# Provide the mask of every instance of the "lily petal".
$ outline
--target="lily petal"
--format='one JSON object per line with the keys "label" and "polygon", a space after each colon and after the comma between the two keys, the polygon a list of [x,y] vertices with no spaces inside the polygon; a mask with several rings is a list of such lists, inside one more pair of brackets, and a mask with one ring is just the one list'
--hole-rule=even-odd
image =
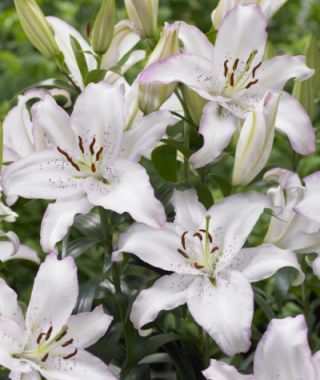
{"label": "lily petal", "polygon": [[209,229],[213,238],[223,253],[217,265],[217,271],[220,271],[228,265],[233,259],[243,246],[248,236],[257,222],[264,209],[269,206],[269,201],[267,197],[257,192],[250,192],[246,193],[233,195],[212,206],[207,213],[211,216]]}
{"label": "lily petal", "polygon": [[142,155],[152,150],[164,135],[168,126],[174,125],[179,121],[173,117],[169,111],[159,111],[150,114],[138,120],[134,126],[125,132],[121,157],[134,161],[139,161]]}
{"label": "lily petal", "polygon": [[180,191],[175,190],[171,202],[174,206],[175,214],[175,219],[174,223],[179,226],[184,231],[196,232],[205,220],[206,210],[204,206],[199,202],[197,194],[195,190],[191,189],[192,190]]}
{"label": "lily petal", "polygon": [[52,336],[55,336],[67,322],[77,301],[78,293],[77,269],[73,259],[70,256],[62,260],[58,260],[55,254],[50,254],[45,261],[40,267],[35,279],[30,301],[26,315],[26,330],[36,338],[40,332],[46,332],[52,326]]}
{"label": "lily petal", "polygon": [[56,251],[56,244],[63,239],[72,225],[75,217],[78,214],[88,214],[93,207],[89,202],[86,195],[81,193],[71,197],[62,199],[54,203],[49,205],[45,213],[42,221],[40,234],[41,238],[41,244],[43,251],[48,253]]}
{"label": "lily petal", "polygon": [[238,126],[237,122],[233,116],[223,111],[221,115],[221,109],[217,103],[213,102],[209,102],[204,108],[203,112],[203,116],[200,123],[199,133],[204,137],[204,144],[202,148],[191,156],[189,160],[192,165],[195,169],[202,167],[212,162],[221,155],[221,154],[230,142],[232,137]]}
{"label": "lily petal", "polygon": [[117,254],[120,252],[127,252],[132,253],[145,262],[155,267],[160,268],[166,271],[170,271],[182,274],[193,273],[198,274],[197,270],[192,268],[181,254],[179,254],[178,249],[181,245],[181,240],[174,225],[167,223],[163,229],[155,229],[142,224],[135,224],[132,226],[124,233],[120,237],[118,245],[118,250],[113,254]]}
{"label": "lily petal", "polygon": [[293,149],[297,152],[303,155],[306,155],[314,153],[316,149],[316,140],[315,131],[308,115],[300,103],[287,93],[282,93],[280,100],[276,123],[276,128],[287,136]]}
{"label": "lily petal", "polygon": [[110,325],[113,319],[113,318],[105,313],[102,306],[97,306],[94,310],[90,312],[86,312],[71,316],[67,323],[68,329],[68,335],[74,339],[73,345],[78,348],[84,348],[89,347],[97,342],[101,338],[104,336]]}
{"label": "lily petal", "polygon": [[254,371],[255,379],[260,380],[272,380],[276,378],[283,379],[297,378],[303,380],[316,380],[316,375],[307,338],[307,326],[303,315],[293,318],[275,319],[271,321],[265,334],[259,343],[255,354],[254,365]]}
{"label": "lily petal", "polygon": [[145,325],[155,320],[158,314],[162,310],[171,310],[185,303],[187,299],[188,289],[190,285],[194,280],[195,276],[186,276],[175,274],[163,276],[153,284],[151,288],[144,290],[142,290],[134,302],[131,310],[130,319],[136,329],[140,330]]}
{"label": "lily petal", "polygon": [[1,177],[2,181],[2,185],[4,192],[8,198],[8,203],[12,204],[11,199],[15,200],[16,195],[31,199],[56,199],[79,193],[80,187],[80,181],[72,178],[72,175],[76,176],[78,172],[68,163],[58,151],[48,150],[34,153],[10,165],[4,169]]}
{"label": "lily petal", "polygon": [[230,356],[240,352],[247,352],[250,346],[251,325],[253,314],[253,292],[249,282],[244,275],[239,272],[233,271],[227,271],[217,277],[215,285],[210,282],[209,278],[203,276],[199,277],[192,283],[189,297],[187,302],[190,312],[197,323],[204,328],[215,341],[223,352]]}
{"label": "lily petal", "polygon": [[18,303],[17,299],[17,295],[6,283],[1,277],[0,280],[0,316],[7,318],[13,321],[24,331],[24,317],[21,309]]}
{"label": "lily petal", "polygon": [[27,246],[19,244],[19,247],[16,251],[14,248],[12,242],[8,241],[1,241],[0,244],[0,261],[7,261],[17,259],[25,259],[39,264],[40,262],[37,252]]}
{"label": "lily petal", "polygon": [[272,276],[280,269],[286,267],[290,267],[296,269],[298,273],[297,279],[294,284],[297,285],[301,284],[304,280],[304,275],[294,252],[287,250],[281,249],[271,244],[264,244],[255,248],[248,248],[242,249],[230,264],[228,268],[242,272],[250,282],[255,282],[263,280]]}
{"label": "lily petal", "polygon": [[61,360],[61,358],[50,355],[46,362],[46,369],[42,368],[40,370],[41,374],[46,378],[54,380],[86,380],[90,379],[99,380],[116,380],[117,378],[115,374],[111,370],[102,360],[83,350],[78,350],[77,354],[73,358],[66,360]]}
{"label": "lily petal", "polygon": [[320,222],[320,204],[319,200],[320,182],[320,172],[316,172],[304,178],[304,181],[306,186],[305,188],[303,200],[296,205],[294,209],[297,212],[319,224]]}
{"label": "lily petal", "polygon": [[[115,156],[119,155],[121,147],[123,135],[123,129],[125,124],[124,113],[124,107],[123,86],[113,87],[103,82],[97,84],[93,83],[89,84],[79,96],[75,104],[71,119],[71,126],[76,135],[81,137],[85,147],[93,146],[90,150],[95,150],[95,154],[99,149],[103,148],[102,159],[103,163],[110,162]],[[92,152],[87,151],[85,155],[92,157]]]}
{"label": "lily petal", "polygon": [[[144,168],[138,164],[127,160],[117,159],[110,168],[106,172],[106,178],[112,184],[106,184],[92,177],[88,177],[83,183],[83,187],[87,194],[89,200],[92,204],[112,210],[120,214],[127,211],[136,221],[144,223],[156,228],[163,227],[166,221],[163,205],[155,198],[153,189],[150,183],[149,178]],[[112,178],[107,178],[110,173]]]}
{"label": "lily petal", "polygon": [[219,361],[212,359],[210,361],[210,365],[203,373],[206,379],[211,380],[254,380],[252,375],[243,375],[239,373],[235,367]]}
{"label": "lily petal", "polygon": [[37,371],[33,370],[29,371],[31,372],[25,372],[25,373],[13,371],[10,373],[9,378],[12,380],[41,380],[40,374]]}

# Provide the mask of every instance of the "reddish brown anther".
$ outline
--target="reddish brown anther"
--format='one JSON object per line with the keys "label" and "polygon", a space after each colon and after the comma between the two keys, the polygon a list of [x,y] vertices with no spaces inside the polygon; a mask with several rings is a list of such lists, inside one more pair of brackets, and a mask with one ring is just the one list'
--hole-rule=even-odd
{"label": "reddish brown anther", "polygon": [[68,153],[63,150],[59,147],[57,147],[57,149],[61,154],[65,156],[67,160],[77,171],[81,171],[80,167],[77,165],[69,155]]}
{"label": "reddish brown anther", "polygon": [[234,78],[234,74],[233,72],[230,76],[230,83],[233,88],[235,83]]}
{"label": "reddish brown anther", "polygon": [[99,161],[101,159],[103,151],[103,147],[102,146],[96,154],[96,160]]}
{"label": "reddish brown anther", "polygon": [[180,249],[177,249],[178,253],[180,253],[183,257],[188,258],[189,258],[187,254],[186,255],[186,251],[185,253],[182,249],[178,248]]}
{"label": "reddish brown anther", "polygon": [[196,269],[203,269],[204,267],[204,266],[197,263],[195,263],[193,264]]}
{"label": "reddish brown anther", "polygon": [[42,337],[46,336],[47,334],[42,332],[42,334],[41,332],[37,338],[36,342],[38,343],[36,344],[40,344],[40,343],[42,339]]}
{"label": "reddish brown anther", "polygon": [[247,84],[246,89],[250,89],[249,88],[257,83],[258,83],[259,80],[257,78],[256,80],[251,82]]}
{"label": "reddish brown anther", "polygon": [[181,239],[181,243],[184,249],[186,249],[186,245],[185,238],[188,233],[188,231],[186,231],[182,234]]}
{"label": "reddish brown anther", "polygon": [[86,26],[86,29],[87,37],[90,37],[91,29],[91,24],[89,21]]}
{"label": "reddish brown anther", "polygon": [[66,347],[72,344],[73,343],[73,339],[71,339],[69,340],[63,344],[62,343],[62,347]]}
{"label": "reddish brown anther", "polygon": [[96,167],[94,163],[91,164],[91,169],[94,174],[96,171]]}
{"label": "reddish brown anther", "polygon": [[78,350],[77,351],[77,347],[74,352],[68,355],[63,357],[63,359],[67,360],[68,359],[72,358],[73,357],[77,354]]}
{"label": "reddish brown anther", "polygon": [[252,73],[252,77],[255,78],[256,72],[261,66],[262,64],[262,62],[261,62],[253,68]]}
{"label": "reddish brown anther", "polygon": [[45,340],[48,340],[50,338],[53,328],[51,325],[46,334]]}
{"label": "reddish brown anther", "polygon": [[224,63],[224,76],[227,77],[228,71],[228,61],[227,59]]}
{"label": "reddish brown anther", "polygon": [[94,146],[96,142],[96,138],[94,137],[91,143],[89,149],[90,147],[90,151],[91,155],[94,155],[95,154],[94,147]]}
{"label": "reddish brown anther", "polygon": [[49,355],[49,353],[46,353],[41,359],[42,362],[44,362],[48,359]]}
{"label": "reddish brown anther", "polygon": [[60,335],[56,337],[55,341],[57,342],[61,340],[67,333],[67,328],[65,328],[61,333]]}
{"label": "reddish brown anther", "polygon": [[211,249],[211,253],[213,253],[217,251],[219,251],[219,247],[215,246]]}
{"label": "reddish brown anther", "polygon": [[237,68],[239,63],[239,59],[237,58],[234,63],[233,68],[234,72]]}
{"label": "reddish brown anther", "polygon": [[203,239],[202,235],[198,232],[197,232],[193,234],[194,237],[198,237],[201,242]]}
{"label": "reddish brown anther", "polygon": [[81,137],[82,136],[78,136],[79,146],[80,149],[83,154],[85,153],[83,141]]}

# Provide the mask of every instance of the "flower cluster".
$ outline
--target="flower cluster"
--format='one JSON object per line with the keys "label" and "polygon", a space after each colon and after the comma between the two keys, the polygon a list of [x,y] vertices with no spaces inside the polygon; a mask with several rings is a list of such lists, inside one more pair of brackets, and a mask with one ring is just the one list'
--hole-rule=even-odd
{"label": "flower cluster", "polygon": [[[4,279],[0,279],[0,365],[8,369],[10,380],[35,380],[126,379],[130,369],[130,355],[124,360],[113,361],[84,351],[107,334],[108,326],[121,324],[127,351],[135,342],[168,329],[160,322],[179,306],[183,314],[182,320],[190,319],[207,346],[200,349],[205,358],[194,378],[217,380],[253,379],[260,380],[320,380],[319,352],[312,355],[308,345],[306,320],[303,315],[273,319],[254,350],[253,375],[241,374],[235,366],[220,359],[252,350],[255,303],[261,282],[289,269],[292,275],[287,285],[300,286],[308,276],[320,276],[320,257],[304,255],[320,253],[320,172],[310,173],[302,181],[295,168],[269,166],[270,159],[280,133],[288,140],[295,157],[311,155],[316,151],[316,134],[309,116],[297,98],[287,92],[289,79],[310,82],[316,70],[308,66],[304,57],[286,55],[267,57],[266,50],[268,21],[286,1],[221,0],[212,14],[212,31],[206,35],[194,26],[180,21],[158,27],[158,0],[125,0],[128,18],[117,23],[115,0],[103,0],[95,21],[86,39],[68,23],[55,17],[45,17],[35,0],[15,0],[18,18],[28,38],[42,54],[56,62],[59,73],[67,78],[65,85],[39,86],[22,93],[3,121],[3,164],[1,170],[1,222],[14,222],[19,215],[10,209],[21,198],[51,201],[43,215],[40,230],[40,244],[45,257],[21,243],[16,233],[0,231],[0,260],[27,259],[39,266],[28,307],[25,313],[17,301],[17,296]],[[68,254],[69,233],[79,217],[88,223],[83,227],[93,234],[98,225],[106,263],[98,286],[110,292],[112,301],[103,292],[93,297],[87,311],[78,313],[77,302],[80,298],[75,255]],[[145,268],[143,286],[133,287],[125,279],[125,270],[132,265]],[[220,166],[227,171],[231,165],[221,165],[226,156],[231,157],[232,166],[220,189],[219,178],[212,169]],[[169,332],[170,337],[163,345],[178,339],[179,330]],[[93,246],[84,241],[81,254]],[[101,304],[91,311],[93,299]],[[123,313],[123,296],[129,305]],[[207,348],[216,347],[213,355]]]}

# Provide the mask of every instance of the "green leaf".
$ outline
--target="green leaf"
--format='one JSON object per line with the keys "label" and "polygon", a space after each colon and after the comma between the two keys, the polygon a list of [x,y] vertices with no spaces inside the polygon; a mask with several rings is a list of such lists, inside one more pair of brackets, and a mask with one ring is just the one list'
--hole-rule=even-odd
{"label": "green leaf", "polygon": [[280,307],[284,301],[285,300],[288,293],[288,291],[294,280],[296,279],[297,275],[297,270],[293,268],[288,267],[286,268],[282,268],[276,273],[275,278],[275,297],[277,302]]}
{"label": "green leaf", "polygon": [[1,171],[3,160],[3,126],[1,122],[0,123],[0,171]]}
{"label": "green leaf", "polygon": [[70,40],[71,44],[77,63],[79,70],[84,81],[89,71],[87,63],[84,52],[83,53],[82,48],[77,39],[72,36],[70,36]]}
{"label": "green leaf", "polygon": [[177,151],[174,147],[167,145],[162,145],[155,149],[152,153],[152,161],[155,168],[162,178],[170,182],[176,182],[178,178],[177,175],[177,161],[176,159]]}
{"label": "green leaf", "polygon": [[170,138],[166,139],[162,139],[161,142],[162,142],[176,149],[176,150],[181,152],[185,157],[189,158],[192,154],[193,153],[191,149],[186,146],[183,141],[178,141],[175,139]]}
{"label": "green leaf", "polygon": [[93,70],[88,73],[85,78],[84,81],[85,86],[86,86],[91,83],[97,83],[101,82],[104,78],[107,71],[105,70],[99,69],[95,69],[97,70]]}
{"label": "green leaf", "polygon": [[214,26],[213,24],[211,28],[206,34],[206,35],[211,43],[214,45],[215,44],[218,31],[217,30]]}
{"label": "green leaf", "polygon": [[94,239],[99,240],[99,239],[103,240],[104,236],[102,232],[101,222],[100,219],[100,215],[93,211],[88,214],[84,215],[80,214],[75,217],[75,220],[73,226],[75,228],[79,231],[84,235],[91,238],[92,240]]}
{"label": "green leaf", "polygon": [[97,288],[99,285],[101,281],[101,276],[97,276],[97,277],[90,280],[80,287],[80,290],[78,299],[77,304],[75,308],[75,312],[76,314],[84,312],[91,311]]}
{"label": "green leaf", "polygon": [[254,299],[257,304],[261,309],[268,319],[269,320],[270,320],[276,317],[271,307],[264,297],[263,297],[258,293],[255,290],[254,295]]}
{"label": "green leaf", "polygon": [[221,176],[217,175],[211,175],[210,177],[216,184],[220,189],[223,195],[226,196],[230,195],[232,190],[232,186],[230,182],[228,180]]}
{"label": "green leaf", "polygon": [[67,248],[67,256],[73,256],[71,257],[77,258],[87,251],[87,250],[105,240],[103,239],[94,239],[90,238],[86,237],[82,237],[74,240],[70,243],[69,244]]}
{"label": "green leaf", "polygon": [[203,183],[199,182],[195,182],[194,185],[194,187],[197,193],[199,201],[208,209],[213,205],[214,201],[212,194],[208,186]]}

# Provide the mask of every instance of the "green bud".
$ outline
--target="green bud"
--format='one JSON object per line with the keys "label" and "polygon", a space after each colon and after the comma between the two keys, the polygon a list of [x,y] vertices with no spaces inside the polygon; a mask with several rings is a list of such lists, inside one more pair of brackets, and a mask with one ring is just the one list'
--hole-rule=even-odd
{"label": "green bud", "polygon": [[40,8],[34,0],[14,0],[15,5],[18,17],[22,27],[24,31],[28,38],[35,47],[41,54],[48,58],[59,55],[60,51],[55,41],[53,33],[45,17]]}
{"label": "green bud", "polygon": [[99,11],[94,24],[92,32],[92,47],[95,52],[100,55],[106,53],[111,43],[113,36],[115,24],[115,15],[116,11],[115,4],[115,0],[104,0]]}
{"label": "green bud", "polygon": [[187,86],[184,85],[182,86],[184,98],[187,105],[188,110],[193,122],[197,125],[199,125],[202,117],[204,105],[205,106],[208,102],[209,101],[203,98],[198,94],[194,91],[187,87]]}
{"label": "green bud", "polygon": [[153,38],[157,36],[158,16],[159,0],[125,0],[125,4],[128,15],[131,20],[135,22],[137,26],[142,32],[143,37],[149,38]]}

